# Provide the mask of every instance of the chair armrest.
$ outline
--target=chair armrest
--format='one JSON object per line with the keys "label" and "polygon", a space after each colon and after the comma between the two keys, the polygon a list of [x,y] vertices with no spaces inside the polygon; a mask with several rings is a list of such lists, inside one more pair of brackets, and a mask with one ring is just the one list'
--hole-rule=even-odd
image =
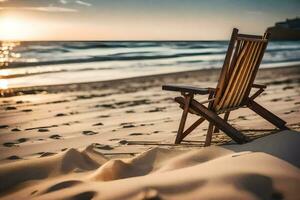
{"label": "chair armrest", "polygon": [[216,90],[213,88],[200,88],[191,86],[177,85],[163,85],[162,88],[162,90],[173,91],[184,92],[188,93],[197,94],[205,95],[211,93],[209,92],[213,92]]}
{"label": "chair armrest", "polygon": [[266,85],[256,84],[252,84],[252,87],[257,88],[265,89],[267,86]]}

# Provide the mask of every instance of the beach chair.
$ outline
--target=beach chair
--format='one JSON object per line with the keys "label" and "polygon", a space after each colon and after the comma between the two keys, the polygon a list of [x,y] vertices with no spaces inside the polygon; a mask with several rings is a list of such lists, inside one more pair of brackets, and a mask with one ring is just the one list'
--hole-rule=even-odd
{"label": "beach chair", "polygon": [[[227,122],[230,112],[243,107],[247,107],[280,129],[289,129],[285,126],[286,122],[281,119],[257,103],[255,100],[264,90],[267,86],[254,83],[255,78],[269,39],[269,33],[266,32],[263,36],[239,34],[238,29],[234,28],[231,37],[227,52],[216,88],[201,88],[189,86],[173,85],[163,85],[162,88],[164,90],[180,92],[182,96],[176,97],[175,100],[179,104],[183,111],[178,130],[175,144],[179,144],[182,140],[205,120],[209,120],[209,123],[204,146],[210,146],[213,132],[217,132],[222,131],[226,134],[233,140],[239,144],[241,144],[249,141],[249,138],[244,135]],[[184,131],[185,124],[188,113],[199,115],[199,119],[194,122],[191,126]],[[208,95],[208,100],[199,102],[194,99],[194,95]],[[251,95],[250,94],[252,88],[256,88],[256,92]],[[218,115],[224,114],[223,119]],[[205,106],[206,102],[209,105]]]}

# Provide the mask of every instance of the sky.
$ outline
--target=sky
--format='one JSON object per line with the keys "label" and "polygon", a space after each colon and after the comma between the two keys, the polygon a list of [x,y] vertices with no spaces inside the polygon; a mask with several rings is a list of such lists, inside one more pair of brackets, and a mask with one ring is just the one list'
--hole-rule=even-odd
{"label": "sky", "polygon": [[255,34],[261,34],[265,31],[267,27],[274,25],[275,22],[284,20],[288,18],[300,17],[300,0],[0,0],[0,40],[221,40],[228,39],[233,28],[237,27],[241,32]]}

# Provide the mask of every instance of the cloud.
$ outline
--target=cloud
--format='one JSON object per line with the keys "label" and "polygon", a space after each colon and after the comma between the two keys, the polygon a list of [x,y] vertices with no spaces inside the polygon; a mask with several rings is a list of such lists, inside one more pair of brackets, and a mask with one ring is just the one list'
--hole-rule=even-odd
{"label": "cloud", "polygon": [[49,1],[41,0],[11,0],[0,0],[0,11],[3,10],[28,10],[32,11],[49,12],[78,12],[80,9],[80,7],[89,7],[93,4],[87,2],[86,0],[47,0]]}
{"label": "cloud", "polygon": [[60,0],[59,2],[62,4],[67,4],[69,2],[66,0]]}
{"label": "cloud", "polygon": [[0,7],[0,10],[27,10],[32,11],[49,12],[77,12],[77,10],[76,9],[60,7],[50,6],[46,7]]}
{"label": "cloud", "polygon": [[80,5],[87,6],[91,6],[91,4],[90,3],[79,0],[77,0],[76,3]]}

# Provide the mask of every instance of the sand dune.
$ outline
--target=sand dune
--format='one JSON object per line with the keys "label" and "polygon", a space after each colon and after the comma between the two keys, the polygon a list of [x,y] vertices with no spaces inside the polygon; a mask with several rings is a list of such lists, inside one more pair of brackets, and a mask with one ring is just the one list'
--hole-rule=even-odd
{"label": "sand dune", "polygon": [[20,161],[10,164],[5,164],[0,167],[1,192],[3,199],[100,199],[299,199],[300,181],[300,151],[299,147],[300,141],[300,133],[292,131],[284,131],[255,140],[250,143],[242,145],[234,145],[214,146],[202,149],[186,150],[175,150],[159,148],[152,149],[132,158],[107,160],[102,154],[95,151],[91,146],[81,151],[73,149],[49,157],[32,159],[28,161]]}

